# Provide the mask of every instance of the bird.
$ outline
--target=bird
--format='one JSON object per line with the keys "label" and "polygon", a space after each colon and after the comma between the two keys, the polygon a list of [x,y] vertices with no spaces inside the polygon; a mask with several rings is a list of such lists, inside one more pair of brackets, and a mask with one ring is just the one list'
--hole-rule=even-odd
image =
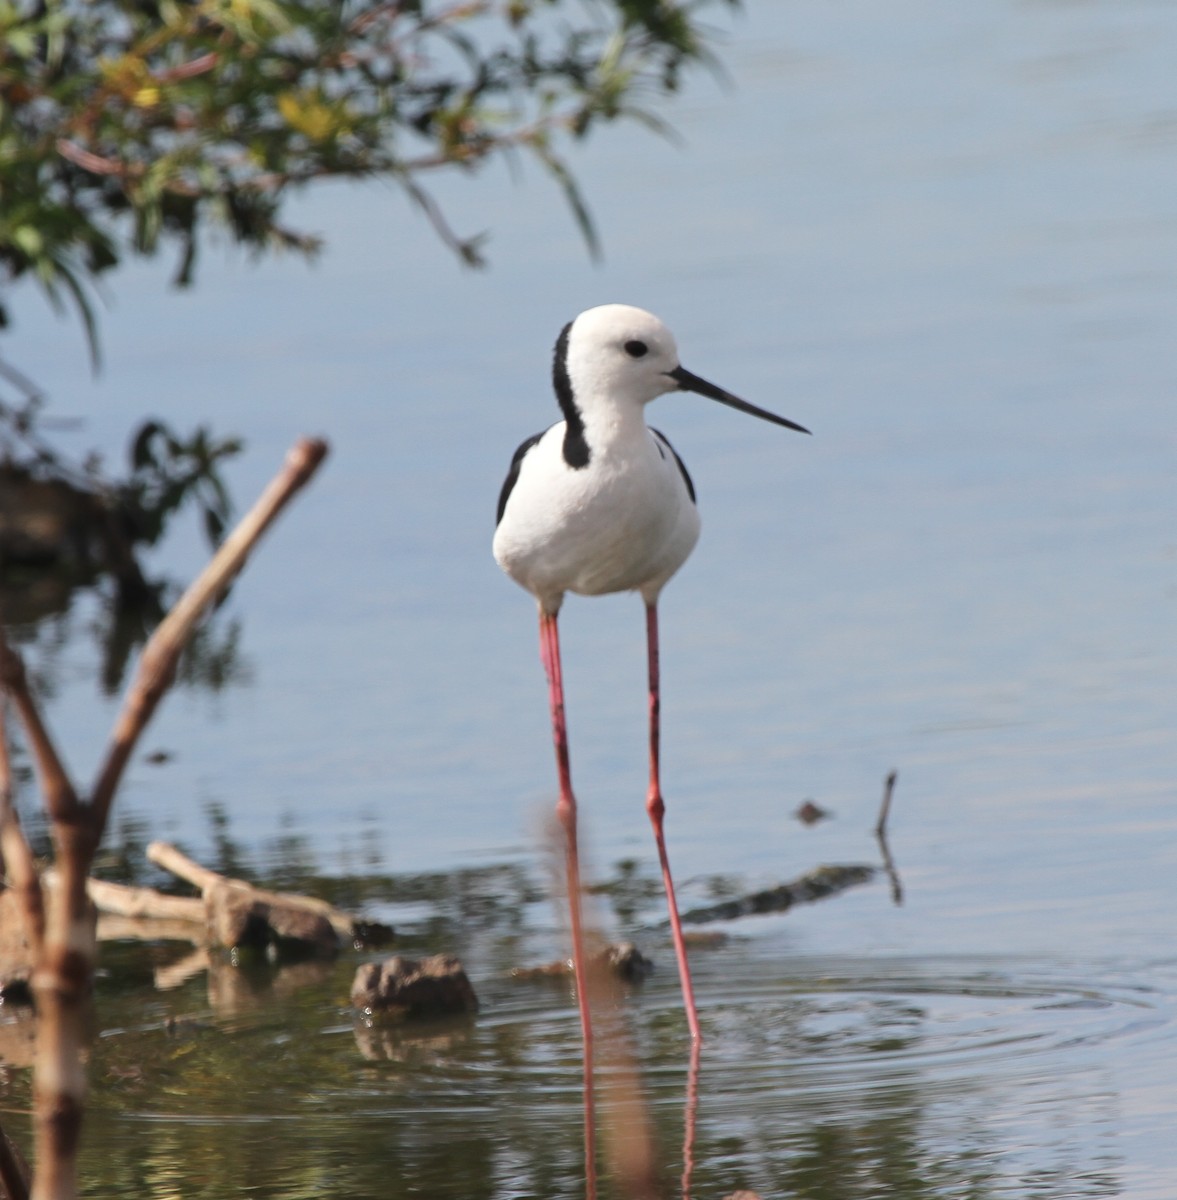
{"label": "bird", "polygon": [[649,772],[646,807],[655,838],[690,1037],[695,1045],[701,1044],[699,1020],[664,836],[665,805],[660,780],[661,701],[657,604],[663,588],[691,554],[701,532],[695,488],[685,465],[666,437],[645,423],[645,405],[668,393],[692,392],[787,429],[810,433],[802,426],[747,402],[683,368],[673,334],[656,315],[631,305],[607,304],[587,309],[564,326],[555,342],[551,380],[563,419],[523,442],[514,453],[499,497],[492,555],[505,573],[534,596],[539,612],[541,660],[547,680],[559,789],[556,814],[564,835],[575,985],[585,1049],[591,1054],[592,1034],[581,910],[576,801],[572,785],[557,618],[567,592],[585,596],[634,591],[645,604],[648,676]]}

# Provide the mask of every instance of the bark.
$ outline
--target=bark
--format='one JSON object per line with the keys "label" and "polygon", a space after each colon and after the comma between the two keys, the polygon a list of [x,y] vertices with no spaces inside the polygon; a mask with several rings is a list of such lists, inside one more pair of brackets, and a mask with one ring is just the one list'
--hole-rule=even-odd
{"label": "bark", "polygon": [[31,1200],[70,1200],[78,1194],[77,1153],[85,1102],[86,1083],[83,1059],[87,1038],[96,952],[94,911],[86,893],[86,878],[96,844],[91,827],[54,824],[53,835],[62,884],[48,898],[44,947],[30,981],[38,1013],[37,1050],[34,1065],[34,1128],[35,1172]]}

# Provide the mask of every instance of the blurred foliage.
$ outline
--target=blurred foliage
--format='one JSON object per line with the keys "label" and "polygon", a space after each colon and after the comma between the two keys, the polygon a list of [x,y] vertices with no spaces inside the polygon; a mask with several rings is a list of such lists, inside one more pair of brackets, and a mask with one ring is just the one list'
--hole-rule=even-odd
{"label": "blurred foliage", "polygon": [[[482,264],[482,236],[458,236],[421,180],[446,166],[470,172],[495,157],[527,155],[542,165],[563,191],[591,248],[597,247],[592,222],[560,149],[561,139],[582,139],[600,123],[628,117],[662,129],[649,101],[677,89],[683,66],[708,58],[697,10],[739,0],[604,0],[577,5],[567,0],[453,0],[449,3],[331,0],[0,0],[0,267],[9,282],[29,275],[59,309],[72,303],[97,349],[92,287],[129,252],[150,256],[167,243],[178,249],[177,283],[191,283],[206,226],[220,227],[258,254],[279,248],[313,253],[318,240],[283,223],[280,204],[291,189],[326,177],[386,177],[403,187],[445,241],[470,265]],[[11,315],[0,303],[0,325]]]}
{"label": "blurred foliage", "polygon": [[3,369],[6,381],[26,384],[25,395],[13,404],[0,398],[0,582],[22,567],[52,565],[72,573],[77,581],[96,571],[115,577],[123,606],[139,606],[158,595],[159,585],[149,585],[139,570],[135,549],[158,544],[173,517],[185,506],[196,505],[211,546],[218,545],[233,511],[221,471],[223,464],[242,450],[237,438],[217,439],[203,426],[183,437],[158,418],[145,421],[131,439],[125,473],[116,479],[108,476],[96,454],[74,464],[54,449],[44,430],[43,398],[10,369]]}
{"label": "blurred foliage", "polygon": [[[101,651],[100,686],[107,695],[122,689],[129,660],[179,593],[175,582],[145,577],[140,564],[141,551],[158,543],[180,510],[196,507],[211,546],[218,545],[233,511],[222,473],[223,464],[241,450],[238,439],[217,439],[204,426],[182,436],[158,419],[145,421],[131,440],[125,466],[109,472],[96,454],[76,463],[57,452],[48,439],[42,399],[19,374],[0,364],[0,379],[24,392],[15,402],[0,397],[0,607],[11,638],[23,647],[41,695],[54,695],[64,647],[70,640],[75,589],[101,585],[101,606],[84,624]],[[241,655],[239,623],[215,621],[198,629],[181,659],[178,678],[182,684],[218,691],[249,674]]]}
{"label": "blurred foliage", "polygon": [[160,538],[170,517],[191,499],[197,503],[210,544],[219,545],[232,511],[230,499],[219,471],[222,461],[240,452],[241,444],[237,438],[215,440],[208,429],[199,426],[185,441],[159,420],[148,420],[140,428],[132,441],[130,452],[130,475],[117,489],[119,506],[133,524],[135,538],[153,546]]}

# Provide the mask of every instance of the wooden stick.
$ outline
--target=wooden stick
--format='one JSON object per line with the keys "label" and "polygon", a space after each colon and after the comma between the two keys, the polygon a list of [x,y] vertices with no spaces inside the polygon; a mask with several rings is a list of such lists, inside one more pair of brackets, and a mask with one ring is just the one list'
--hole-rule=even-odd
{"label": "wooden stick", "polygon": [[[39,956],[44,931],[44,917],[42,897],[30,848],[21,828],[13,803],[10,760],[8,751],[6,721],[7,701],[0,695],[0,855],[3,859],[7,883],[20,897],[25,933],[33,960]],[[0,1192],[7,1200],[27,1200],[30,1172],[20,1153],[4,1131],[0,1130]]]}
{"label": "wooden stick", "polygon": [[93,978],[95,951],[93,918],[85,894],[85,881],[98,843],[88,808],[79,802],[34,701],[21,658],[11,649],[0,627],[0,679],[21,718],[37,769],[63,885],[46,898],[42,933],[30,980],[39,1016],[33,1075],[33,1100],[37,1166],[31,1189],[32,1200],[70,1200],[77,1195],[77,1152],[85,1092],[83,1053],[86,1037],[85,1008]]}
{"label": "wooden stick", "polygon": [[116,787],[135,744],[173,678],[179,656],[199,621],[237,576],[260,537],[294,495],[310,480],[328,451],[326,442],[315,439],[301,439],[288,455],[282,470],[218,550],[210,562],[156,629],[145,648],[112,734],[112,740],[91,794],[95,825],[100,834],[104,828]]}
{"label": "wooden stick", "polygon": [[47,813],[53,823],[78,823],[81,817],[79,800],[31,694],[22,658],[11,648],[0,626],[0,683],[11,699],[25,730],[30,748],[39,773],[41,789]]}
{"label": "wooden stick", "polygon": [[176,921],[187,921],[203,926],[206,919],[205,903],[199,898],[171,896],[146,887],[136,887],[90,878],[88,882],[88,892],[99,912],[133,918],[148,918]]}
{"label": "wooden stick", "polygon": [[897,770],[892,770],[885,779],[883,795],[879,814],[875,829],[876,836],[885,837],[886,831],[886,824],[889,816],[894,788],[897,781]]}
{"label": "wooden stick", "polygon": [[148,860],[156,865],[205,892],[215,885],[226,881],[227,877],[201,865],[184,854],[170,843],[154,841],[147,846],[145,853]]}

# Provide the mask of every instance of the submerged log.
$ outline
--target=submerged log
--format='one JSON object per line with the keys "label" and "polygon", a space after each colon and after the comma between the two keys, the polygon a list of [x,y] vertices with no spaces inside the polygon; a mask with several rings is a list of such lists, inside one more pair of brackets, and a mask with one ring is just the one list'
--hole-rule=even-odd
{"label": "submerged log", "polygon": [[867,882],[875,876],[877,868],[870,865],[855,864],[821,866],[791,882],[713,905],[695,908],[681,914],[682,923],[696,924],[785,911],[797,904],[810,902],[830,896],[856,885]]}

